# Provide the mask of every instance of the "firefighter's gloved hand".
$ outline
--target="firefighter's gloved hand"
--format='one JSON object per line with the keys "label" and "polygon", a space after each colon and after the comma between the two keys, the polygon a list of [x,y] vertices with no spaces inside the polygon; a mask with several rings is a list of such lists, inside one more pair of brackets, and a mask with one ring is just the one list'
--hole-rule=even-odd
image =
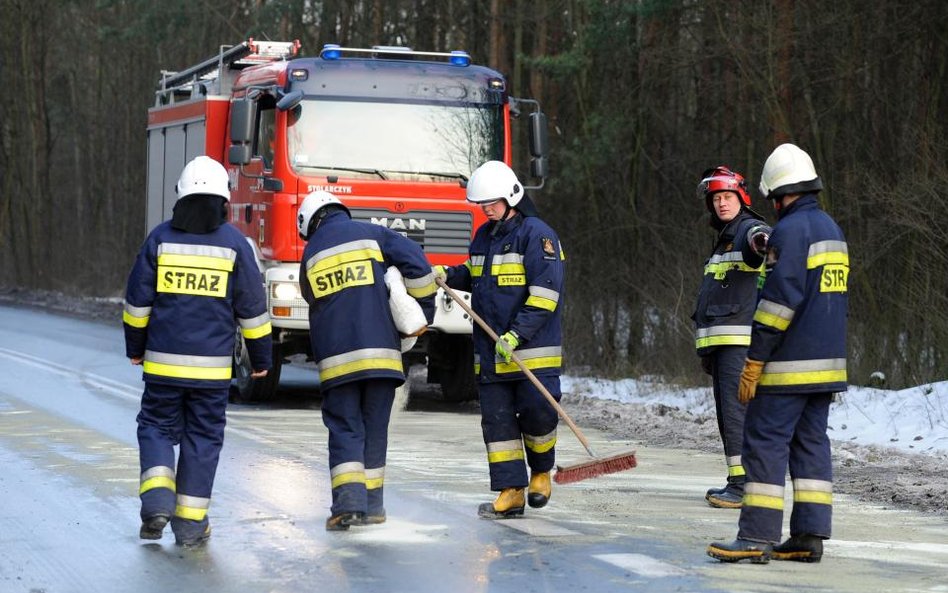
{"label": "firefighter's gloved hand", "polygon": [[435,275],[436,279],[440,279],[443,281],[447,281],[447,270],[446,266],[442,265],[434,265],[431,269],[433,274]]}
{"label": "firefighter's gloved hand", "polygon": [[495,349],[496,354],[502,358],[505,362],[509,363],[513,352],[519,344],[519,339],[516,333],[512,331],[508,331],[500,337],[496,344]]}
{"label": "firefighter's gloved hand", "polygon": [[755,397],[757,388],[765,362],[749,359],[745,359],[745,363],[739,379],[738,396],[739,400],[742,404],[746,404]]}
{"label": "firefighter's gloved hand", "polygon": [[764,232],[758,232],[751,237],[751,246],[755,253],[761,256],[765,256],[766,255],[769,239],[769,235]]}

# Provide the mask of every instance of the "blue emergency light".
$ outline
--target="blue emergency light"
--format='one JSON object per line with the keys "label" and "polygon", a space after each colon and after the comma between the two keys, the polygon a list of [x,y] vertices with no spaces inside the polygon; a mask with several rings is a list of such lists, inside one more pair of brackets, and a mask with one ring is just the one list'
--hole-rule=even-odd
{"label": "blue emergency light", "polygon": [[330,60],[336,60],[341,58],[340,44],[324,44],[323,48],[320,54],[323,59]]}
{"label": "blue emergency light", "polygon": [[467,52],[460,50],[452,50],[450,53],[449,63],[456,66],[460,66],[465,67],[470,65],[471,60],[470,56]]}

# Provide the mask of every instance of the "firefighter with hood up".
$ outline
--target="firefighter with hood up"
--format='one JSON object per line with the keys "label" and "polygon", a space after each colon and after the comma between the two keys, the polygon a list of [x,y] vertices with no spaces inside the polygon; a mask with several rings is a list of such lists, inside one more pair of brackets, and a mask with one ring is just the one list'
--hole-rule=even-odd
{"label": "firefighter with hood up", "polygon": [[[773,201],[779,217],[769,241],[766,259],[767,275],[753,321],[751,342],[740,378],[739,399],[747,405],[742,461],[747,474],[737,539],[729,543],[714,542],[708,546],[707,554],[726,563],[746,560],[764,564],[771,559],[819,562],[823,554],[823,540],[831,537],[832,509],[832,459],[827,429],[829,408],[834,393],[847,390],[846,344],[849,264],[848,247],[840,227],[819,205],[816,194],[824,188],[808,154],[793,144],[780,144],[765,161],[760,186],[762,194]],[[779,545],[784,515],[785,475],[788,468],[794,489],[789,538]]]}
{"label": "firefighter with hood up", "polygon": [[698,196],[705,204],[710,214],[710,224],[718,233],[711,256],[704,265],[704,275],[693,316],[696,328],[696,348],[704,370],[711,375],[719,432],[723,443],[728,472],[726,486],[707,490],[706,499],[713,508],[737,508],[741,507],[744,490],[745,474],[741,459],[745,407],[737,399],[738,382],[751,336],[751,323],[757,305],[758,289],[770,229],[750,207],[751,201],[743,176],[723,166],[705,170],[697,189]]}
{"label": "firefighter with hood up", "polygon": [[564,285],[564,256],[557,234],[539,218],[515,173],[502,161],[487,161],[473,172],[466,188],[467,200],[480,205],[489,220],[477,230],[469,249],[469,258],[463,265],[436,269],[452,287],[472,291],[472,307],[501,338],[496,343],[476,325],[473,336],[483,435],[487,450],[491,490],[500,493],[493,502],[482,503],[477,511],[482,518],[499,519],[523,515],[525,503],[537,509],[546,505],[551,495],[550,473],[554,465],[558,417],[556,411],[510,358],[513,350],[558,401],[561,396],[559,378],[562,361],[561,340],[561,315]]}
{"label": "firefighter with hood up", "polygon": [[[160,539],[169,519],[178,545],[200,545],[211,535],[207,514],[224,435],[225,419],[237,328],[246,344],[255,378],[264,377],[271,365],[271,328],[261,276],[252,249],[242,234],[225,220],[230,195],[228,174],[221,164],[207,156],[198,156],[184,167],[176,186],[177,198],[171,220],[158,225],[146,239],[128,277],[123,318],[126,352],[133,365],[142,365],[145,387],[137,420],[140,457],[141,539]],[[181,447],[176,464],[174,446]]]}
{"label": "firefighter with hood up", "polygon": [[[386,521],[383,492],[389,421],[397,387],[405,381],[401,350],[401,338],[390,308],[384,273],[392,265],[401,273],[407,293],[418,301],[429,325],[433,320],[436,286],[431,268],[419,244],[385,227],[351,220],[349,211],[332,193],[317,191],[307,195],[300,207],[297,220],[300,237],[307,241],[300,268],[301,291],[309,306],[311,348],[318,368],[322,398],[322,419],[327,428],[332,496],[331,514],[325,523],[328,531],[343,531],[354,525],[377,524]],[[415,335],[428,329],[426,324]]]}

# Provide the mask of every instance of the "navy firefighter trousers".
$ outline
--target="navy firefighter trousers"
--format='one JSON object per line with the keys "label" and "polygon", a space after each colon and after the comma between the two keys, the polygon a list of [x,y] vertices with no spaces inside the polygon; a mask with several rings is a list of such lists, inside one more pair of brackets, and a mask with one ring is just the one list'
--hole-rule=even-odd
{"label": "navy firefighter trousers", "polygon": [[[142,503],[141,514],[143,519],[158,514],[169,515],[176,532],[201,534],[207,525],[207,514],[214,480],[223,443],[226,420],[225,415],[228,398],[228,387],[208,388],[179,387],[150,382],[146,382],[140,412],[137,419],[142,480],[140,494]],[[177,444],[180,448],[177,464],[174,448]]]}
{"label": "navy firefighter trousers", "polygon": [[328,430],[329,463],[332,482],[332,515],[350,512],[359,512],[371,516],[384,516],[383,493],[385,464],[387,452],[388,426],[396,388],[402,382],[391,378],[357,380],[335,386],[324,391],[321,409],[323,421]]}

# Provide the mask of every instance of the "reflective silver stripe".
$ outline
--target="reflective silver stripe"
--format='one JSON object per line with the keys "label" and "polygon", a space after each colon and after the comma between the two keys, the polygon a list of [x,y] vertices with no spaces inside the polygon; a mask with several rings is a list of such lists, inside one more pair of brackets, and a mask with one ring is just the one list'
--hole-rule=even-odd
{"label": "reflective silver stripe", "polygon": [[745,493],[753,495],[761,495],[774,497],[783,499],[784,495],[785,487],[771,484],[752,482],[747,482],[745,485]]}
{"label": "reflective silver stripe", "polygon": [[237,320],[241,328],[248,329],[253,329],[261,326],[271,321],[269,314],[266,312],[256,317],[247,319],[239,318]]}
{"label": "reflective silver stripe", "polygon": [[833,484],[829,481],[810,479],[794,479],[792,482],[795,491],[810,491],[832,493],[833,491]]}
{"label": "reflective silver stripe", "polygon": [[469,260],[472,266],[483,266],[485,259],[485,255],[472,255]]}
{"label": "reflective silver stripe", "polygon": [[345,462],[332,467],[330,471],[332,477],[334,478],[340,475],[348,473],[367,473],[362,462]]}
{"label": "reflective silver stripe", "polygon": [[515,264],[522,264],[524,259],[524,255],[517,253],[507,253],[505,254],[498,254],[493,256],[491,262],[492,266],[514,263]]}
{"label": "reflective silver stripe", "polygon": [[708,264],[726,263],[733,262],[743,262],[743,256],[741,252],[737,251],[730,251],[719,254],[715,254],[708,260]]}
{"label": "reflective silver stripe", "polygon": [[237,254],[235,250],[230,248],[210,245],[178,244],[174,243],[162,243],[158,245],[157,255],[160,256],[164,254],[175,255],[184,255],[210,257],[228,260],[232,262],[236,261]]}
{"label": "reflective silver stripe", "polygon": [[731,456],[726,458],[726,462],[728,466],[742,466],[742,457],[739,455],[736,456]]}
{"label": "reflective silver stripe", "polygon": [[162,364],[190,367],[215,368],[226,367],[230,367],[232,362],[232,356],[210,356],[182,355],[146,350],[144,358],[147,361]]}
{"label": "reflective silver stripe", "polygon": [[132,316],[138,318],[144,318],[149,317],[153,307],[136,307],[126,303],[124,308],[125,312]]}
{"label": "reflective silver stripe", "polygon": [[788,361],[773,361],[765,363],[764,373],[770,374],[783,373],[793,373],[823,371],[831,371],[846,370],[846,358],[834,358],[832,359],[819,359]]}
{"label": "reflective silver stripe", "polygon": [[364,469],[365,475],[367,480],[378,479],[384,478],[385,466],[378,468]]}
{"label": "reflective silver stripe", "polygon": [[407,288],[425,288],[434,283],[435,281],[435,276],[432,272],[419,278],[412,278],[404,277],[404,283]]}
{"label": "reflective silver stripe", "polygon": [[367,249],[382,252],[376,240],[365,239],[345,243],[317,252],[307,261],[306,268],[311,268],[314,264],[320,260],[347,252]]}
{"label": "reflective silver stripe", "polygon": [[757,311],[769,314],[791,322],[795,314],[794,310],[790,308],[772,301],[761,299],[758,304]]}
{"label": "reflective silver stripe", "polygon": [[515,352],[521,360],[527,361],[526,360],[535,358],[552,357],[558,357],[562,355],[562,347],[558,346],[550,346],[548,347],[543,347],[524,349],[517,349]]}
{"label": "reflective silver stripe", "polygon": [[528,289],[530,295],[544,298],[557,303],[560,295],[559,292],[539,286],[530,285]]}
{"label": "reflective silver stripe", "polygon": [[765,227],[763,226],[755,225],[748,229],[746,236],[746,241],[751,244],[753,236],[759,233],[764,232]]}
{"label": "reflective silver stripe", "polygon": [[400,350],[380,348],[367,348],[343,353],[320,360],[317,366],[320,372],[330,368],[348,363],[369,359],[389,359],[401,361],[401,354]]}
{"label": "reflective silver stripe", "polygon": [[699,338],[722,335],[745,335],[750,336],[752,332],[752,326],[736,325],[721,325],[704,328],[699,328],[696,332],[696,337]]}
{"label": "reflective silver stripe", "polygon": [[178,494],[176,498],[177,504],[185,507],[197,509],[205,509],[209,508],[210,502],[210,498],[191,496],[182,494]]}
{"label": "reflective silver stripe", "polygon": [[172,468],[165,466],[155,466],[148,469],[141,474],[141,480],[142,482],[155,477],[165,477],[174,480],[175,478],[175,472]]}
{"label": "reflective silver stripe", "polygon": [[502,452],[522,449],[522,442],[519,438],[515,440],[501,441],[487,443],[487,449],[488,453]]}
{"label": "reflective silver stripe", "polygon": [[825,253],[830,253],[835,252],[848,254],[848,246],[845,241],[833,240],[824,240],[811,244],[808,251],[808,257]]}

